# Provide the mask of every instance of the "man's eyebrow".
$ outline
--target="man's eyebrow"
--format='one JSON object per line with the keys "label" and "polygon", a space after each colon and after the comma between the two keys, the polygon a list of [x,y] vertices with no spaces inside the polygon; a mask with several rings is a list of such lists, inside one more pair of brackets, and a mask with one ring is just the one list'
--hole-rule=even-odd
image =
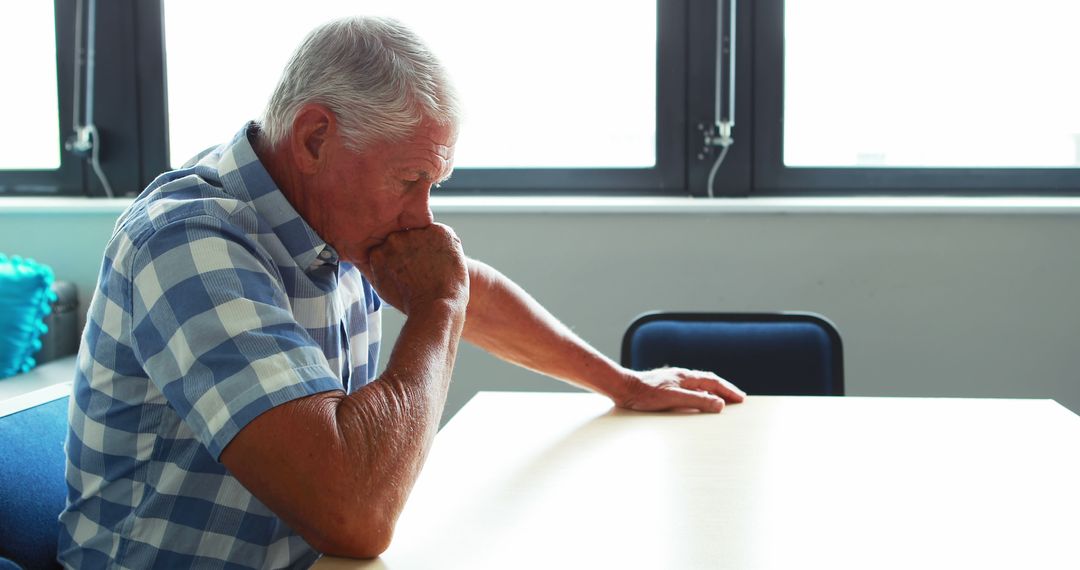
{"label": "man's eyebrow", "polygon": [[[434,180],[431,172],[425,169],[411,168],[406,168],[401,171],[404,175],[415,176],[420,179]],[[438,184],[444,183],[450,179],[453,173],[449,173],[444,177],[434,182]]]}
{"label": "man's eyebrow", "polygon": [[[423,178],[430,180],[434,179],[430,172],[422,169],[417,171],[419,175]],[[436,184],[440,184],[444,183],[450,179],[453,173],[448,173],[446,176],[434,181]]]}

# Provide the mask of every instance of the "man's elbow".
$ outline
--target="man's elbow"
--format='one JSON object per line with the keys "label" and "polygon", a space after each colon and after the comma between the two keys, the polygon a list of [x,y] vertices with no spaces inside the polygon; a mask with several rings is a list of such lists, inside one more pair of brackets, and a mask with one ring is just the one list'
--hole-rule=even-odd
{"label": "man's elbow", "polygon": [[389,546],[391,537],[357,536],[335,538],[330,541],[323,542],[318,540],[310,541],[312,547],[324,555],[362,559],[373,559],[379,557]]}
{"label": "man's elbow", "polygon": [[305,538],[313,548],[326,555],[354,558],[371,559],[380,556],[390,545],[393,535],[394,520],[387,520],[385,516],[370,513],[362,515],[351,513],[346,517],[342,517],[328,525],[323,532],[310,532]]}

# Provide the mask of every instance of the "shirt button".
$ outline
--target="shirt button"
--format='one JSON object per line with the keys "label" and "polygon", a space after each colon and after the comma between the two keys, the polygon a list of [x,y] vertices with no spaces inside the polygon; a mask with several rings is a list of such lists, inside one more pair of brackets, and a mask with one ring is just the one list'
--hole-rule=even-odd
{"label": "shirt button", "polygon": [[325,260],[330,258],[332,254],[329,250],[325,249],[320,252],[319,256],[320,258]]}

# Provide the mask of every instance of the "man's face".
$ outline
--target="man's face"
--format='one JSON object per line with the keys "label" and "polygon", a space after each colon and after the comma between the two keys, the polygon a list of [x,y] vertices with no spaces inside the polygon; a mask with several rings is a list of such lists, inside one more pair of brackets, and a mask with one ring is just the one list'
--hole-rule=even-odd
{"label": "man's face", "polygon": [[316,176],[312,195],[321,197],[320,203],[310,205],[307,217],[318,234],[336,249],[342,259],[364,268],[367,264],[370,250],[382,243],[390,233],[429,226],[434,219],[429,207],[430,191],[432,186],[449,178],[453,167],[453,157],[456,129],[424,122],[405,140],[395,143],[377,143],[358,153],[347,149],[341,136],[333,136],[327,141],[329,154],[325,169]]}

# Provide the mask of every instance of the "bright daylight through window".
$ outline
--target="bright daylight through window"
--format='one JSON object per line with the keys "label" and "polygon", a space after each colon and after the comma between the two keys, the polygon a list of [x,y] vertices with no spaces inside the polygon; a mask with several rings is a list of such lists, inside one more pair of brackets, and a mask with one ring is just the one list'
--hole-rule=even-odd
{"label": "bright daylight through window", "polygon": [[1030,0],[1021,4],[992,0],[789,0],[785,3],[784,164],[790,167],[960,167],[1067,168],[1080,166],[1080,78],[1075,61],[1080,5],[1076,0]]}
{"label": "bright daylight through window", "polygon": [[455,155],[457,167],[492,168],[649,168],[656,164],[656,86],[657,6],[655,0],[550,0],[538,3],[473,0],[457,2],[431,2],[424,0],[339,1],[280,3],[268,10],[261,1],[166,0],[164,8],[169,112],[170,162],[176,167],[207,146],[228,140],[248,120],[258,117],[290,53],[306,32],[326,19],[358,13],[396,17],[416,31],[448,67],[462,96],[466,117]]}
{"label": "bright daylight through window", "polygon": [[6,135],[0,138],[0,170],[46,170],[60,168],[59,123],[57,93],[56,40],[53,1],[33,1],[6,4],[0,8],[0,52],[6,55],[0,59],[0,77],[6,78],[0,93],[0,123]]}

